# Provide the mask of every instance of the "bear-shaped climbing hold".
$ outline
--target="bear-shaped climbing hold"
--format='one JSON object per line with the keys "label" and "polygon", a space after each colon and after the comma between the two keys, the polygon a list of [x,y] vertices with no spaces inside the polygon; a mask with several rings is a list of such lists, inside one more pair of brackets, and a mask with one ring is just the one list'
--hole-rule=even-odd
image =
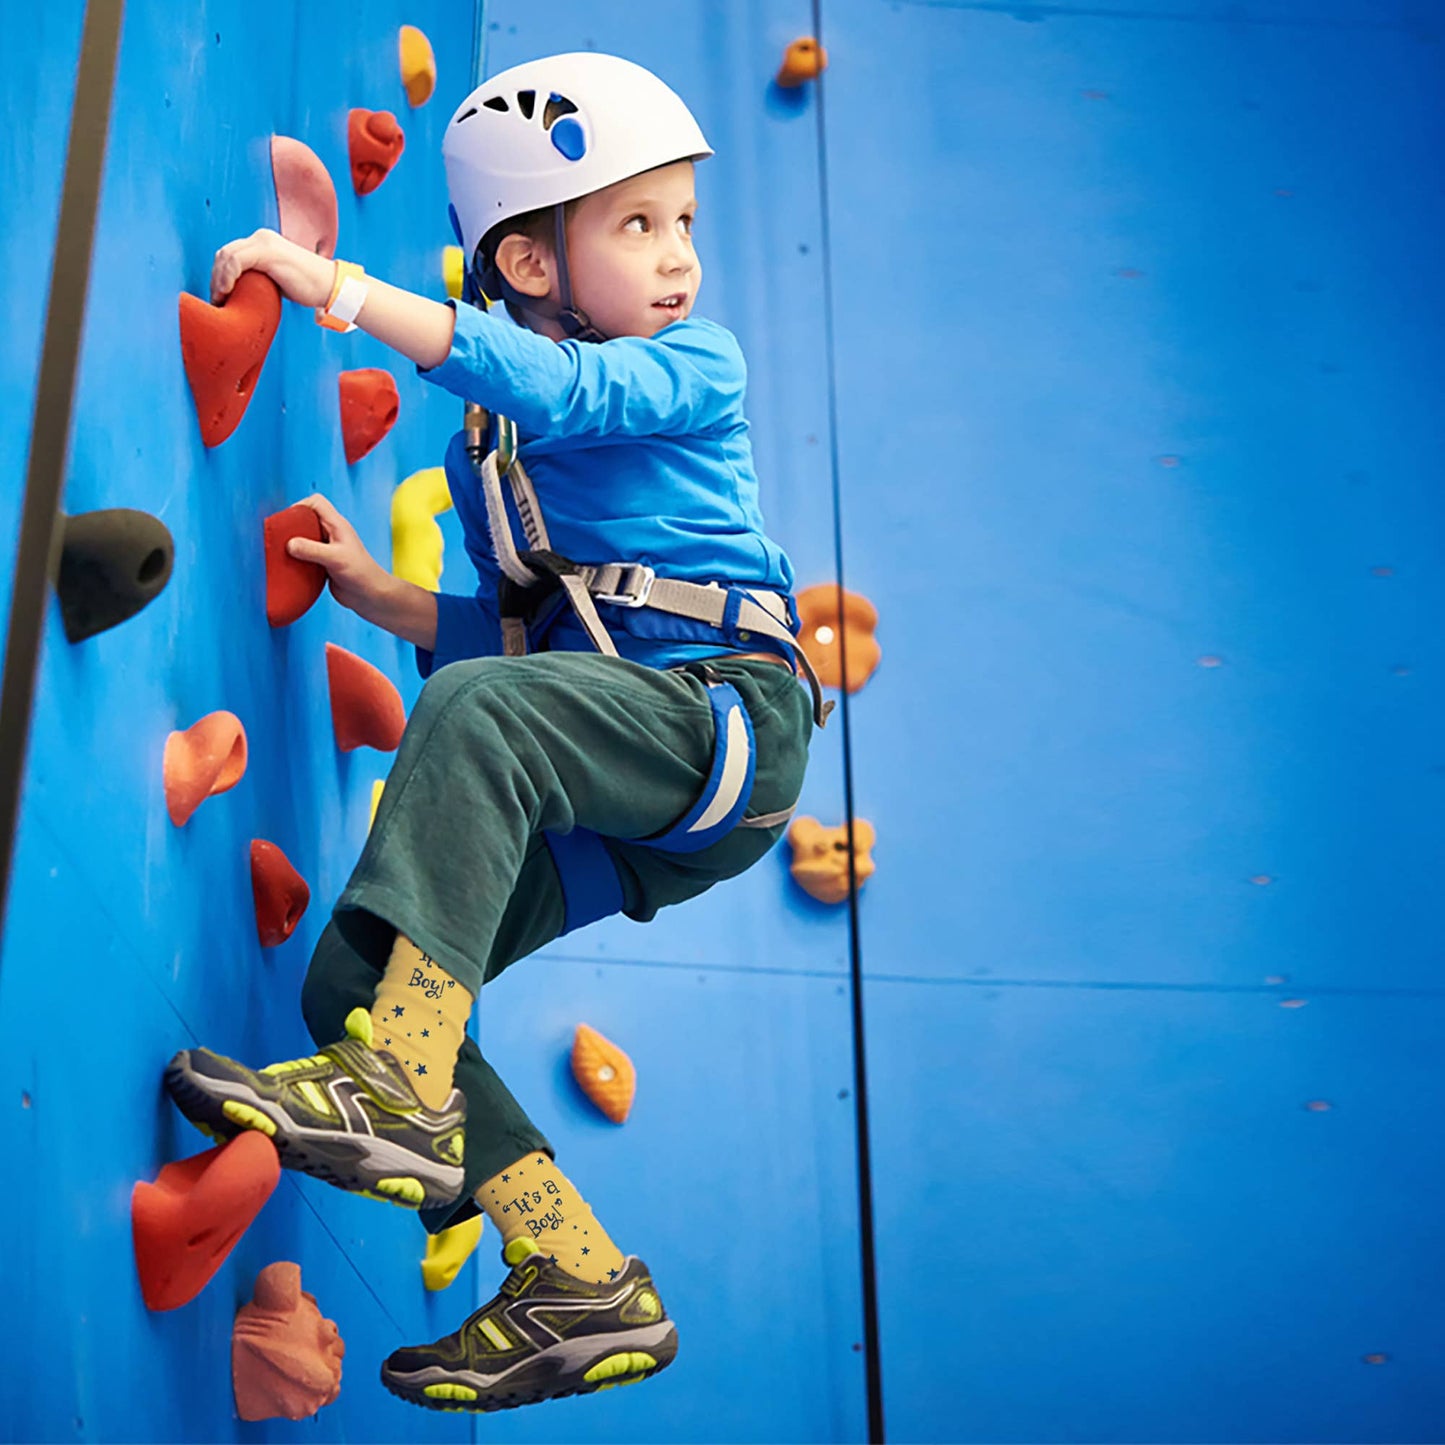
{"label": "bear-shaped climbing hold", "polygon": [[633,1103],[637,1083],[635,1067],[627,1054],[599,1032],[585,1024],[579,1024],[575,1032],[571,1058],[572,1071],[581,1089],[605,1116],[617,1124],[625,1122]]}
{"label": "bear-shaped climbing hold", "polygon": [[428,37],[417,27],[405,23],[399,29],[399,61],[402,82],[406,90],[409,104],[414,108],[424,105],[434,93],[436,79],[436,68],[433,50]]}
{"label": "bear-shaped climbing hold", "polygon": [[327,570],[318,564],[293,558],[286,548],[290,540],[300,537],[319,542],[324,540],[320,521],[315,509],[304,504],[296,504],[263,519],[263,538],[266,578],[266,610],[268,622],[273,629],[288,626],[304,615],[320,596],[328,580]]}
{"label": "bear-shaped climbing hold", "polygon": [[874,633],[879,620],[877,611],[865,597],[846,590],[842,590],[840,615],[840,590],[836,584],[819,584],[797,593],[796,602],[800,623],[799,641],[823,684],[832,687],[844,687],[846,672],[846,691],[851,694],[861,690],[881,661],[881,647]]}
{"label": "bear-shaped climbing hold", "polygon": [[321,256],[334,258],[338,232],[338,202],[334,184],[325,165],[310,147],[289,136],[273,135],[271,145],[271,158],[278,208],[278,229],[284,237]]}
{"label": "bear-shaped climbing hold", "polygon": [[413,473],[396,487],[391,502],[392,571],[395,576],[434,592],[438,591],[443,567],[443,535],[434,517],[451,509],[453,504],[444,467],[432,467]]}
{"label": "bear-shaped climbing hold", "polygon": [[174,540],[164,524],[147,512],[116,507],[65,517],[61,560],[56,585],[67,640],[76,643],[118,625],[143,609],[164,589],[171,575],[174,555]]}
{"label": "bear-shaped climbing hold", "polygon": [[381,185],[402,154],[405,143],[404,133],[392,112],[355,108],[349,111],[348,130],[350,166],[355,192],[359,195],[370,194]]}
{"label": "bear-shaped climbing hold", "polygon": [[272,1193],[280,1176],[279,1157],[269,1138],[257,1131],[245,1130],[229,1143],[163,1167],[154,1183],[136,1182],[132,1194],[132,1234],[137,1270],[145,1303],[152,1310],[173,1310],[196,1297],[213,1276]]}
{"label": "bear-shaped climbing hold", "polygon": [[220,307],[184,293],[179,296],[179,317],[183,365],[195,404],[203,442],[208,447],[218,446],[234,432],[249,404],[281,317],[281,292],[274,282],[259,269],[244,271]]}
{"label": "bear-shaped climbing hold", "polygon": [[173,732],[167,737],[163,757],[163,786],[170,818],[176,826],[183,826],[206,799],[233,788],[245,773],[247,762],[247,738],[240,720],[229,711],[217,711],[205,716],[186,730]]}
{"label": "bear-shaped climbing hold", "polygon": [[300,1265],[280,1260],[264,1268],[257,1277],[252,1301],[240,1307],[233,1326],[232,1343],[233,1384],[238,1416],[248,1421],[276,1418],[299,1420],[311,1416],[338,1397],[345,1349],[334,1322],[323,1317],[314,1296],[301,1288]]}
{"label": "bear-shaped climbing hold", "polygon": [[347,462],[353,464],[369,453],[395,425],[399,412],[399,393],[393,376],[383,368],[365,368],[340,372],[339,381],[341,423]]}
{"label": "bear-shaped climbing hold", "polygon": [[288,939],[309,905],[310,897],[309,887],[279,846],[266,840],[256,839],[251,843],[250,860],[254,903],[259,941],[263,948],[275,947]]}
{"label": "bear-shaped climbing hold", "polygon": [[818,77],[827,66],[827,52],[815,38],[806,36],[793,40],[786,49],[775,82],[781,87],[790,88],[799,86]]}
{"label": "bear-shaped climbing hold", "polygon": [[421,1265],[425,1289],[437,1291],[448,1287],[455,1279],[463,1265],[476,1248],[482,1232],[484,1215],[478,1214],[468,1219],[428,1236],[424,1258]]}
{"label": "bear-shaped climbing hold", "polygon": [[[793,878],[802,889],[821,902],[835,904],[846,900],[850,891],[848,827],[826,828],[810,816],[800,816],[791,823],[787,835],[793,855],[790,867]],[[877,839],[872,824],[861,818],[853,820],[853,873],[859,888],[876,870],[870,853]]]}
{"label": "bear-shaped climbing hold", "polygon": [[406,723],[405,709],[399,691],[382,672],[356,655],[328,642],[326,652],[333,724],[338,747],[345,752],[367,745],[382,751],[393,751],[399,746]]}

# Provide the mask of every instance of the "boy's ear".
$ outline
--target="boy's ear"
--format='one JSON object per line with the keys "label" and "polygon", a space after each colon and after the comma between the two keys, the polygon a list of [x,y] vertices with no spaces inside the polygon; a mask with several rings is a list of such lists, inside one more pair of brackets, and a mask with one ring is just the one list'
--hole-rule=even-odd
{"label": "boy's ear", "polygon": [[511,286],[523,294],[540,298],[547,296],[551,287],[551,251],[522,233],[513,233],[504,237],[498,247],[495,260],[498,268]]}

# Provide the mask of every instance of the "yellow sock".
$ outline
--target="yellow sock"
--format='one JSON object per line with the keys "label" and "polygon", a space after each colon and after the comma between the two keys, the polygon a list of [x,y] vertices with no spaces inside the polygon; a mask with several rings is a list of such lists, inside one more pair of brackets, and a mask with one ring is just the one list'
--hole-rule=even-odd
{"label": "yellow sock", "polygon": [[504,1247],[518,1237],[530,1238],[566,1272],[591,1283],[604,1283],[622,1273],[625,1256],[598,1223],[579,1191],[544,1153],[529,1154],[478,1187],[473,1197],[502,1235]]}
{"label": "yellow sock", "polygon": [[398,934],[370,1011],[373,1027],[373,1046],[390,1052],[401,1061],[420,1099],[431,1109],[440,1109],[451,1092],[456,1059],[475,999],[405,935]]}

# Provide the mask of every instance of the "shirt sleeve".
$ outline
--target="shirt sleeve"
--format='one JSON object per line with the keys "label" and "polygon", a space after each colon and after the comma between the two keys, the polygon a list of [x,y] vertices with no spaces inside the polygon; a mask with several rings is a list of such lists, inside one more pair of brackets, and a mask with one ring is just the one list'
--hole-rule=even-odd
{"label": "shirt sleeve", "polygon": [[494,603],[480,591],[471,597],[440,593],[437,597],[437,626],[434,650],[428,650],[418,646],[415,650],[418,672],[423,679],[430,677],[434,671],[453,662],[479,657],[502,655],[503,650],[500,623]]}
{"label": "shirt sleeve", "polygon": [[458,305],[451,354],[438,367],[417,370],[422,377],[459,396],[504,414],[531,436],[676,435],[703,432],[740,418],[747,372],[741,351],[730,332],[712,322],[691,319],[669,326],[653,338],[621,337],[602,343],[556,342],[471,305]]}

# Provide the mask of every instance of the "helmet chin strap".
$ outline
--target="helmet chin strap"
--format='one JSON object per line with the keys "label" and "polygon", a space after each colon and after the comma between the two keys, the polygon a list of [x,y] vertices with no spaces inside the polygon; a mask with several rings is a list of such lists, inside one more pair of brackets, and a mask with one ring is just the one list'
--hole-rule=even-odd
{"label": "helmet chin strap", "polygon": [[[555,308],[514,288],[494,262],[491,268],[495,275],[500,298],[523,311],[546,320],[555,321],[563,331],[566,339],[600,343],[609,339],[573,301],[565,233],[565,205],[557,204],[554,209],[556,231],[554,252],[557,260],[559,303]],[[489,288],[473,280],[473,285],[484,295],[491,295]]]}

